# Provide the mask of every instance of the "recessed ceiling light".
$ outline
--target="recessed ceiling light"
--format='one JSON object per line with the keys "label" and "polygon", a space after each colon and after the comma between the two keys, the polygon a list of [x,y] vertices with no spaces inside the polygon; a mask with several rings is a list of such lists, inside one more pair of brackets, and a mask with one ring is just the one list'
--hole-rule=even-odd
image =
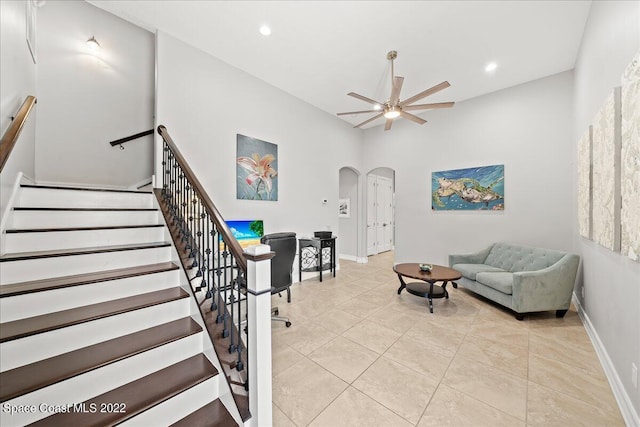
{"label": "recessed ceiling light", "polygon": [[260,32],[263,36],[267,36],[271,35],[271,29],[270,27],[266,25],[262,25],[259,30]]}
{"label": "recessed ceiling light", "polygon": [[380,110],[383,108],[378,104],[374,104],[373,109],[376,110]]}
{"label": "recessed ceiling light", "polygon": [[486,65],[485,70],[487,72],[492,72],[496,70],[497,69],[497,65],[495,62],[491,62]]}

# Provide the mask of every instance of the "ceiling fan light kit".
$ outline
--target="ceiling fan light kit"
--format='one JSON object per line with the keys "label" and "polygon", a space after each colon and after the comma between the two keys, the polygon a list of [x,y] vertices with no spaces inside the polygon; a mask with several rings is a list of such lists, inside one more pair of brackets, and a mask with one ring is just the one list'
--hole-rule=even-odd
{"label": "ceiling fan light kit", "polygon": [[390,129],[395,118],[402,117],[419,124],[425,124],[426,120],[407,112],[409,111],[424,110],[440,108],[449,108],[453,106],[455,102],[446,102],[426,104],[413,104],[416,102],[428,96],[436,93],[450,86],[447,80],[441,83],[415,95],[403,101],[400,100],[400,93],[404,79],[403,77],[394,75],[394,61],[397,57],[397,51],[389,51],[386,58],[391,61],[391,74],[392,90],[389,99],[385,102],[379,102],[353,92],[348,93],[348,95],[373,105],[373,110],[367,110],[337,113],[338,116],[356,114],[377,113],[376,115],[353,127],[359,128],[381,117],[386,118],[385,131]]}

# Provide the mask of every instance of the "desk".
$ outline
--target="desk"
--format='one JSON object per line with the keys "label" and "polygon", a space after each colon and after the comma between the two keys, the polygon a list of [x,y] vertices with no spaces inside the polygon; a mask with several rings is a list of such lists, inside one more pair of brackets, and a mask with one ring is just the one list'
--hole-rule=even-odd
{"label": "desk", "polygon": [[[457,280],[462,277],[461,273],[456,270],[446,267],[437,265],[433,265],[433,269],[429,272],[420,270],[418,263],[406,263],[404,264],[397,264],[393,269],[397,274],[401,285],[397,292],[399,296],[401,291],[406,288],[408,292],[414,295],[428,298],[430,312],[433,313],[433,306],[432,299],[444,297],[448,299],[449,295],[445,287],[449,281]],[[423,281],[417,282],[405,283],[403,276]],[[435,285],[435,282],[443,282],[442,286]]]}
{"label": "desk", "polygon": [[320,282],[322,282],[322,274],[323,270],[330,270],[335,278],[336,272],[335,241],[337,237],[333,236],[329,238],[299,238],[299,281],[302,282],[302,272],[319,271],[320,277]]}

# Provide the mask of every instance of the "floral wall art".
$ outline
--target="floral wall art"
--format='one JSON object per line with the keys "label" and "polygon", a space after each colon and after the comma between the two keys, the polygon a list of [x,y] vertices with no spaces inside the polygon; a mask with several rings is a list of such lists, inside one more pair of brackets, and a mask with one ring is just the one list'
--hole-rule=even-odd
{"label": "floral wall art", "polygon": [[620,135],[619,131],[620,117],[620,88],[615,88],[606,99],[603,105],[594,118],[592,123],[593,197],[592,235],[594,241],[607,248],[616,251],[620,251]]}
{"label": "floral wall art", "polygon": [[494,165],[489,166],[434,172],[432,174],[432,210],[504,210],[504,165]]}
{"label": "floral wall art", "polygon": [[626,70],[621,91],[621,223],[621,249],[623,254],[636,261],[640,261],[640,51]]}
{"label": "floral wall art", "polygon": [[278,201],[278,148],[276,144],[271,143],[239,134],[237,134],[237,154],[236,159],[237,181],[237,199],[246,200],[257,200]]}

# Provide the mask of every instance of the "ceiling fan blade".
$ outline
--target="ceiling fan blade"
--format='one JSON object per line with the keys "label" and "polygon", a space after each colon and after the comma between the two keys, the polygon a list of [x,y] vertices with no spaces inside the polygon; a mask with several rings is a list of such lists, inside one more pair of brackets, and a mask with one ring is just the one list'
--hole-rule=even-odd
{"label": "ceiling fan blade", "polygon": [[386,121],[384,130],[386,131],[390,129],[392,125],[393,121],[393,119],[387,119]]}
{"label": "ceiling fan blade", "polygon": [[347,115],[357,114],[368,113],[376,113],[382,111],[380,110],[364,110],[362,111],[357,111],[349,112],[337,113],[338,116]]}
{"label": "ceiling fan blade", "polygon": [[412,114],[408,113],[404,111],[401,111],[400,114],[402,117],[412,121],[419,124],[423,124],[427,121],[423,119]]}
{"label": "ceiling fan blade", "polygon": [[403,107],[426,97],[444,89],[450,86],[449,82],[445,81],[441,83],[414,96],[403,101],[398,106]]}
{"label": "ceiling fan blade", "polygon": [[444,102],[442,103],[419,104],[402,107],[404,111],[409,111],[429,109],[448,108],[453,107],[455,103],[456,102]]}
{"label": "ceiling fan blade", "polygon": [[389,101],[391,105],[395,105],[399,102],[399,97],[403,82],[404,78],[402,77],[396,76],[394,78],[392,90],[390,98],[390,101]]}
{"label": "ceiling fan blade", "polygon": [[378,118],[382,117],[384,113],[382,112],[375,116],[355,126],[354,127],[354,128],[358,128],[367,124]]}
{"label": "ceiling fan blade", "polygon": [[361,100],[371,104],[381,106],[379,107],[384,108],[384,104],[380,103],[376,101],[366,97],[353,92],[351,92],[347,94],[347,95]]}

